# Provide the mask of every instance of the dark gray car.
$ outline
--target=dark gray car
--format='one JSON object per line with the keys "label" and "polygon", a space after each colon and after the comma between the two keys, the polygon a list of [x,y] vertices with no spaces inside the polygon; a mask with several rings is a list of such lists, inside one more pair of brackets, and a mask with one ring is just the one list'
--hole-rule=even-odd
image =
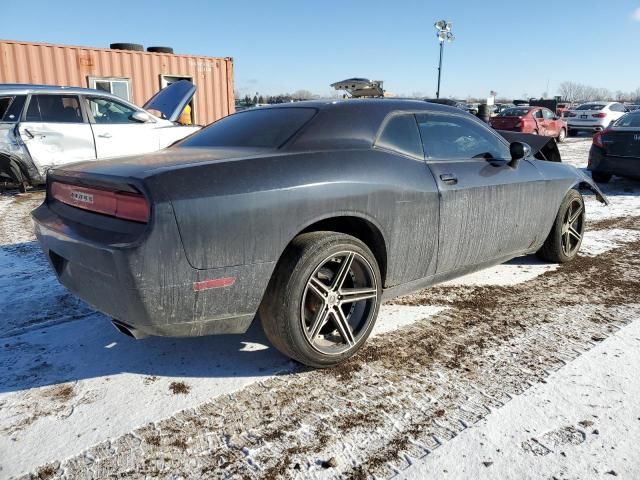
{"label": "dark gray car", "polygon": [[119,329],[138,338],[147,335],[185,336],[245,332],[258,312],[268,337],[280,351],[310,366],[327,367],[345,360],[361,347],[372,330],[381,301],[533,252],[550,261],[565,262],[576,256],[584,229],[584,202],[577,188],[591,188],[602,202],[607,202],[590,178],[569,165],[534,160],[526,143],[509,143],[481,122],[458,109],[417,101],[380,99],[298,103],[249,110],[226,117],[161,153],[96,163],[80,163],[50,172],[45,203],[33,212],[37,237],[63,285],[111,317]]}

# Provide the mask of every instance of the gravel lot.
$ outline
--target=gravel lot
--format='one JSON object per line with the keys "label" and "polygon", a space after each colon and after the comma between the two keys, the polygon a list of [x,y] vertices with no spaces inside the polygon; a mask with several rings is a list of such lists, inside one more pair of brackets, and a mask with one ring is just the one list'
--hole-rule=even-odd
{"label": "gravel lot", "polygon": [[[33,240],[28,212],[43,199],[40,193],[0,196],[0,252],[2,321],[0,333],[0,477],[55,478],[165,477],[174,478],[299,478],[482,477],[599,478],[640,476],[640,456],[632,446],[640,440],[639,384],[634,370],[640,356],[640,183],[617,179],[605,187],[612,206],[602,208],[591,195],[586,200],[589,232],[578,260],[560,267],[525,257],[394,301],[384,307],[374,336],[356,358],[335,370],[315,371],[302,368],[270,349],[257,324],[244,336],[134,341],[116,333],[106,319],[59,287]],[[563,160],[584,168],[590,141],[573,137],[561,146]]]}

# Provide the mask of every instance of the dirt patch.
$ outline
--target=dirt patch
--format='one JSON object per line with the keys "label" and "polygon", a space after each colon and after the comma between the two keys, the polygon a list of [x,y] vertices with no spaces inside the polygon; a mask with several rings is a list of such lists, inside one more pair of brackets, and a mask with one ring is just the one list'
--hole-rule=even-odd
{"label": "dirt patch", "polygon": [[42,394],[47,397],[55,400],[61,402],[65,402],[70,400],[76,395],[74,385],[70,384],[61,384],[63,385],[58,385],[45,390]]}
{"label": "dirt patch", "polygon": [[169,386],[169,390],[174,394],[185,394],[185,395],[189,393],[191,388],[189,385],[184,382],[171,382]]}

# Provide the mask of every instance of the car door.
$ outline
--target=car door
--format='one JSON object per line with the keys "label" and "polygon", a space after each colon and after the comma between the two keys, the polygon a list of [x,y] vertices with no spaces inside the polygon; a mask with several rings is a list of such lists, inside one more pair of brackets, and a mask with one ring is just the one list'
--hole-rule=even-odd
{"label": "car door", "polygon": [[543,117],[544,125],[544,133],[540,133],[547,136],[556,137],[559,135],[560,128],[559,126],[560,122],[552,111],[545,108],[541,109]]}
{"label": "car door", "polygon": [[[531,113],[532,117],[533,117],[536,124],[535,130],[537,130],[537,134],[541,135],[545,135],[545,123],[543,114],[542,109],[538,108]],[[535,131],[532,133],[536,133]]]}
{"label": "car door", "polygon": [[536,209],[536,203],[543,200],[544,184],[542,177],[531,161],[523,160],[514,168],[507,163],[510,157],[508,144],[496,134],[474,118],[447,113],[426,113],[416,115],[422,139],[426,161],[436,180],[440,194],[440,217],[437,274],[444,274],[488,262],[513,256],[525,252],[543,235],[541,226],[544,221],[542,209]]}
{"label": "car door", "polygon": [[81,109],[79,96],[75,95],[41,94],[33,94],[28,101],[28,106],[18,128],[21,137],[35,165],[42,175],[48,168],[82,160],[92,160],[96,158],[94,141],[91,129]]}
{"label": "car door", "polygon": [[[95,140],[97,159],[103,159],[121,156],[140,154],[156,151],[160,148],[158,136],[155,127],[156,121],[149,115],[129,105],[109,97],[97,96],[86,96],[87,111]],[[134,116],[138,111],[142,114],[138,119]],[[148,121],[142,121],[145,117]]]}

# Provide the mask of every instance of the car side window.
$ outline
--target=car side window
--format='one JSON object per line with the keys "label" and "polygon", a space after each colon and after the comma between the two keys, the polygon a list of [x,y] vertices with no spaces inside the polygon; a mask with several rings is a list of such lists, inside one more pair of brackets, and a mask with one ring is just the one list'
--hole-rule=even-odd
{"label": "car side window", "polygon": [[487,159],[510,159],[509,147],[502,141],[493,132],[476,120],[456,115],[434,114],[430,113],[416,115],[425,153],[428,159],[441,160],[461,160],[478,158]]}
{"label": "car side window", "polygon": [[63,95],[32,95],[28,107],[25,120],[27,122],[75,123],[83,123],[82,112],[81,112],[79,100],[77,96]]}
{"label": "car side window", "polygon": [[14,123],[20,119],[26,98],[26,95],[17,95],[15,96],[0,97],[0,121]]}
{"label": "car side window", "polygon": [[423,158],[424,154],[416,120],[413,114],[399,114],[391,117],[386,123],[381,133],[376,142],[376,147],[382,148],[398,152],[402,154]]}
{"label": "car side window", "polygon": [[549,110],[542,110],[542,113],[545,119],[549,120],[554,118],[555,115]]}
{"label": "car side window", "polygon": [[612,105],[611,104],[610,110],[618,112],[624,112],[626,111],[625,107],[622,104],[616,103]]}
{"label": "car side window", "polygon": [[96,124],[124,124],[129,123],[140,124],[136,120],[132,119],[132,115],[138,110],[136,110],[120,102],[110,99],[99,97],[91,97],[87,99],[89,111],[90,111]]}
{"label": "car side window", "polygon": [[542,110],[539,109],[534,112],[534,117],[542,120],[543,116]]}

